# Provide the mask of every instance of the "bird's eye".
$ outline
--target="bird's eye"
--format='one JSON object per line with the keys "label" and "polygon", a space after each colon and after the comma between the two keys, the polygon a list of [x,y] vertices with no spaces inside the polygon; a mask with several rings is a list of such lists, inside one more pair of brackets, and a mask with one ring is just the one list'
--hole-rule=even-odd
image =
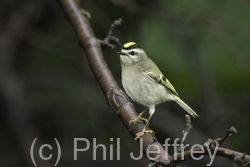
{"label": "bird's eye", "polygon": [[128,53],[131,55],[135,55],[135,53],[136,52],[132,51]]}

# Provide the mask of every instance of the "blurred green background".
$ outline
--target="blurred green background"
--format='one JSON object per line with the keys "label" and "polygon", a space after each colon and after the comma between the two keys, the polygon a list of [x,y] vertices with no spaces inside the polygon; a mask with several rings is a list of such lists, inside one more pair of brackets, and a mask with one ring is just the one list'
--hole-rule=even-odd
{"label": "blurred green background", "polygon": [[[36,1],[32,0],[2,0],[0,4],[0,128],[1,135],[0,142],[1,153],[0,160],[1,166],[16,166],[21,167],[34,166],[30,157],[30,148],[33,141],[37,138],[34,150],[35,161],[38,166],[54,166],[57,156],[57,148],[54,138],[60,143],[62,154],[58,166],[62,167],[71,166],[146,166],[150,161],[146,158],[137,161],[130,159],[130,151],[136,156],[140,154],[138,147],[118,117],[108,106],[105,98],[90,70],[86,59],[72,27],[65,17],[57,1],[45,0]],[[116,35],[122,44],[131,41],[139,43],[158,66],[175,87],[181,98],[200,115],[199,119],[192,120],[193,129],[188,137],[186,144],[202,144],[210,138],[214,139],[225,135],[230,126],[235,126],[239,132],[226,141],[222,146],[241,152],[250,153],[249,135],[250,85],[250,19],[249,1],[224,0],[218,1],[214,0],[188,1],[178,0],[174,1],[126,0],[86,0],[81,3],[83,8],[91,14],[90,22],[94,32],[98,38],[103,39],[106,35],[113,21],[119,18],[123,19],[122,26],[116,31]],[[166,138],[171,138],[171,143],[176,138],[182,137],[182,131],[185,127],[185,112],[174,101],[157,106],[155,114],[151,121],[150,127],[154,130],[159,141],[163,143]],[[112,49],[104,47],[103,52],[109,66],[118,83],[121,85],[120,64],[117,53],[120,47]],[[78,152],[77,160],[74,160],[74,138],[84,138],[89,140],[90,147],[88,151]],[[97,149],[97,160],[93,160],[93,141],[95,137],[97,144],[103,144],[107,146],[107,160],[103,160],[103,153],[101,148]],[[191,161],[180,164],[180,166],[205,166],[211,160],[207,157],[199,161]],[[212,167],[231,166],[231,162],[224,158],[216,157]],[[46,147],[42,150],[44,157],[54,154],[49,161],[39,159],[39,147],[44,144],[50,144],[53,149]],[[116,160],[117,138],[120,138],[120,160]],[[78,148],[86,148],[87,142],[78,142]],[[113,148],[114,160],[110,160],[110,144]],[[143,110],[142,106],[135,104],[138,113]],[[174,154],[171,148],[169,154]]]}

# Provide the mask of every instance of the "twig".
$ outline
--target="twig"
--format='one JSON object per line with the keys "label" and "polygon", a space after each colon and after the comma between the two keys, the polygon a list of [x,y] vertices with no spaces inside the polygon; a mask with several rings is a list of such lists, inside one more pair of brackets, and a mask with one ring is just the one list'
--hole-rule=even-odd
{"label": "twig", "polygon": [[237,131],[236,128],[232,126],[232,128],[231,126],[227,133],[223,138],[218,138],[214,140],[210,139],[208,139],[208,140],[205,144],[204,142],[204,146],[210,145],[209,146],[211,147],[209,148],[214,148],[216,145],[221,146],[224,141],[234,134],[238,132]]}
{"label": "twig", "polygon": [[183,135],[182,139],[180,143],[180,145],[177,150],[179,152],[184,151],[183,148],[183,146],[187,137],[187,134],[188,136],[192,128],[191,121],[191,119],[189,115],[184,116],[186,117],[186,128],[187,129],[183,130]]}
{"label": "twig", "polygon": [[107,36],[103,39],[105,40],[100,40],[102,46],[107,46],[112,48],[112,50],[115,46],[116,45],[120,46],[120,43],[118,38],[117,38],[113,35],[118,26],[120,26],[122,21],[122,20],[120,17],[119,19],[114,21],[114,22],[111,26]]}
{"label": "twig", "polygon": [[227,133],[219,142],[219,146],[221,146],[224,141],[228,138],[234,134],[238,133],[237,132],[236,128],[234,126],[230,127],[230,128]]}

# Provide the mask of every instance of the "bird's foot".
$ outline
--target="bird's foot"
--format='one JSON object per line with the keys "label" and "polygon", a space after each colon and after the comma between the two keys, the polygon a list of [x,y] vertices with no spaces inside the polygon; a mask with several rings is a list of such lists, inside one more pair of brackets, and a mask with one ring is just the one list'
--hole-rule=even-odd
{"label": "bird's foot", "polygon": [[146,128],[142,128],[144,129],[140,132],[136,133],[135,141],[137,141],[137,139],[142,138],[140,137],[147,133],[151,133],[151,134],[155,135],[154,131],[152,130],[146,130]]}
{"label": "bird's foot", "polygon": [[141,112],[143,113],[140,113],[137,117],[133,118],[129,121],[129,126],[131,129],[131,123],[136,123],[137,120],[141,120],[145,122],[146,123],[148,123],[148,120],[146,118],[142,117],[142,114],[145,112]]}

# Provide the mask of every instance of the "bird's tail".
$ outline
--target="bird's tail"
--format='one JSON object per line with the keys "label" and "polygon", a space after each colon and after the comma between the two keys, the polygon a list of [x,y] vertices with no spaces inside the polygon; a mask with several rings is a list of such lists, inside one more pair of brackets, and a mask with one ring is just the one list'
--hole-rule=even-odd
{"label": "bird's tail", "polygon": [[175,102],[179,104],[182,108],[192,116],[195,117],[193,118],[199,117],[197,113],[196,115],[196,112],[190,108],[187,104],[178,97],[176,95],[176,99]]}

